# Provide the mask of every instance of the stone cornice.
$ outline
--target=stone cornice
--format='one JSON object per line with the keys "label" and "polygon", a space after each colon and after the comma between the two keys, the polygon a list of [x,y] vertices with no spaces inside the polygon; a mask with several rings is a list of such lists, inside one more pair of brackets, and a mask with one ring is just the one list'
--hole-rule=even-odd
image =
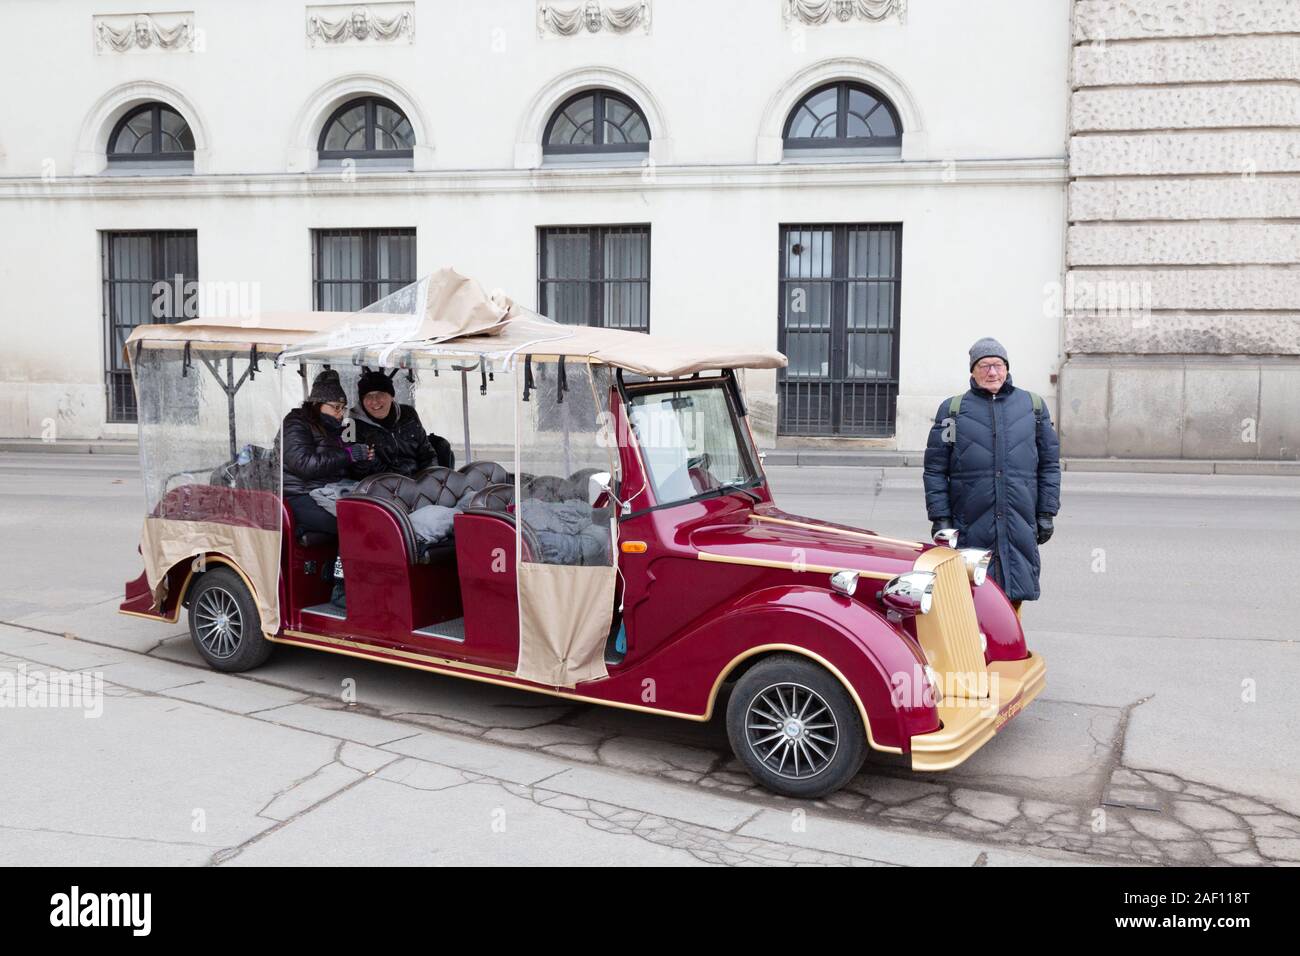
{"label": "stone cornice", "polygon": [[84,176],[44,180],[39,177],[0,178],[0,200],[112,200],[223,197],[227,198],[359,196],[486,193],[639,192],[656,190],[781,189],[852,187],[1000,185],[1063,185],[1068,181],[1065,158],[1032,159],[823,164],[637,166],[610,168],[550,168],[526,170],[437,170],[410,172],[358,172],[350,182],[336,172],[171,176]]}

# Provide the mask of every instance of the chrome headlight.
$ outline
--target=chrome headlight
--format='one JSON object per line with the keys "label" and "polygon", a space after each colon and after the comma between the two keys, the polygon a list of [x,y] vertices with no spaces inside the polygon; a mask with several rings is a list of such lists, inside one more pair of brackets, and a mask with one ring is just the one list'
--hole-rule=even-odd
{"label": "chrome headlight", "polygon": [[935,532],[933,536],[933,540],[936,545],[944,546],[955,549],[957,547],[958,531],[953,528],[944,528]]}
{"label": "chrome headlight", "polygon": [[968,576],[973,585],[980,586],[985,582],[992,555],[991,550],[986,550],[971,548],[963,548],[959,552],[964,560]]}
{"label": "chrome headlight", "polygon": [[858,582],[859,574],[854,570],[840,570],[830,576],[831,589],[850,598],[854,594]]}
{"label": "chrome headlight", "polygon": [[936,575],[931,571],[911,571],[897,576],[888,582],[881,591],[881,600],[887,606],[902,613],[915,615],[928,613],[931,609]]}

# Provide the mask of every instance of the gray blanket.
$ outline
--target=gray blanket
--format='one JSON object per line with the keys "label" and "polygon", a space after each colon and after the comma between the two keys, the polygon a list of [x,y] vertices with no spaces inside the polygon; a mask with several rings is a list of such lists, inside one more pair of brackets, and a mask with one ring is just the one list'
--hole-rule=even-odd
{"label": "gray blanket", "polygon": [[452,532],[455,514],[459,508],[459,504],[456,508],[437,505],[426,505],[411,512],[409,516],[410,523],[417,538],[423,545],[441,542],[450,536]]}
{"label": "gray blanket", "polygon": [[331,483],[312,490],[309,494],[317,504],[329,513],[337,517],[337,499],[346,496],[358,482],[350,479],[342,479],[339,481]]}
{"label": "gray blanket", "polygon": [[592,507],[584,500],[569,500],[553,502],[530,499],[523,502],[521,510],[524,522],[533,532],[541,551],[538,560],[550,564],[598,566],[609,564],[609,547],[610,533],[608,527],[592,524]]}

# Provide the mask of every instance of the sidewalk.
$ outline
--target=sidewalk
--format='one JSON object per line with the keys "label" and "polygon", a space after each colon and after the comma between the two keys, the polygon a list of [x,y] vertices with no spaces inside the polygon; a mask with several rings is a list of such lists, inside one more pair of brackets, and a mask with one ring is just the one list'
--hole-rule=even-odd
{"label": "sidewalk", "polygon": [[[1171,459],[1066,458],[1061,459],[1064,471],[1150,474],[1255,475],[1300,477],[1300,461]],[[782,448],[762,450],[765,466],[827,467],[922,468],[924,451],[897,451],[874,449],[808,449]],[[134,440],[77,440],[46,442],[35,439],[2,438],[0,442],[0,453],[29,452],[137,456],[139,447]],[[507,450],[493,446],[484,446],[475,450],[475,458],[501,458]]]}
{"label": "sidewalk", "polygon": [[[820,802],[735,796],[666,779],[562,759],[525,747],[448,732],[344,703],[326,690],[306,692],[244,675],[227,675],[113,647],[0,624],[0,670],[45,683],[73,672],[97,681],[96,709],[26,705],[2,712],[13,743],[14,764],[26,770],[0,780],[0,803],[6,807],[0,865],[418,865],[871,865],[1006,866],[1089,865],[1093,860],[1058,850],[1012,848],[974,833],[968,840],[855,821]],[[81,783],[93,782],[95,799],[69,781],[69,767]]]}

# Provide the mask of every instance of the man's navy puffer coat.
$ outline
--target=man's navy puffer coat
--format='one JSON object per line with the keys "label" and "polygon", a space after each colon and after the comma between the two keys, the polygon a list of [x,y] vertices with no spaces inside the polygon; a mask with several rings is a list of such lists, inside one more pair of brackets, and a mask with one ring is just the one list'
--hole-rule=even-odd
{"label": "man's navy puffer coat", "polygon": [[973,379],[960,404],[953,436],[949,401],[945,401],[937,411],[924,458],[924,484],[927,512],[932,521],[950,516],[959,533],[958,546],[991,549],[995,555],[990,573],[1011,600],[1032,600],[1040,597],[1036,516],[1056,514],[1059,509],[1060,472],[1058,439],[1045,404],[1036,419],[1030,392],[1013,387],[1010,374],[996,395],[976,385]]}

